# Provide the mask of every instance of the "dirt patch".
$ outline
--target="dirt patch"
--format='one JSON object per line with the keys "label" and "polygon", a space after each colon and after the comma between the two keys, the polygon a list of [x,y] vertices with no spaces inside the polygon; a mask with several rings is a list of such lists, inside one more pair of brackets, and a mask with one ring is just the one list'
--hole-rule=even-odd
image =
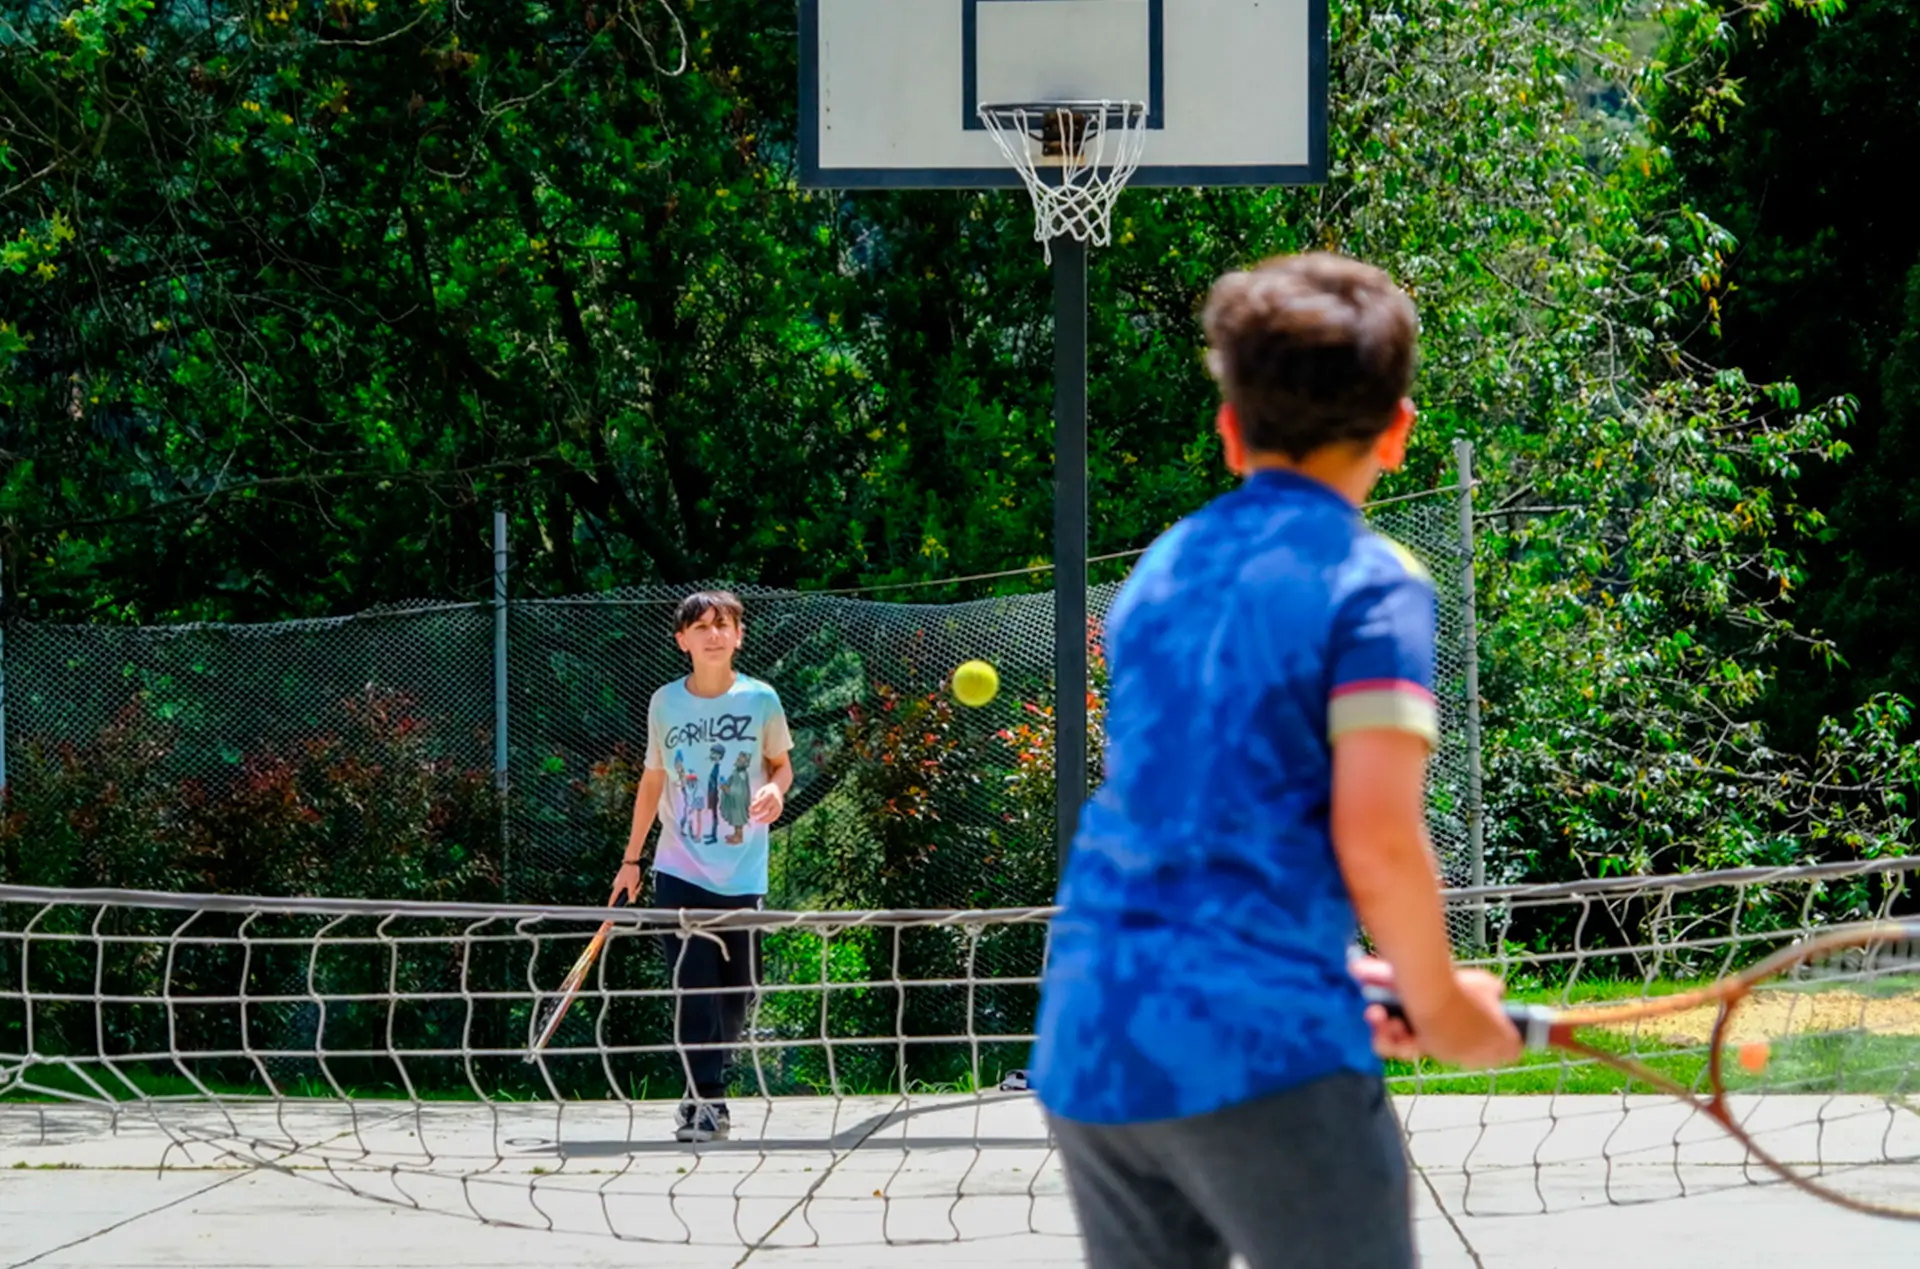
{"label": "dirt patch", "polygon": [[[1920,991],[1892,996],[1873,997],[1850,991],[1836,990],[1816,993],[1780,991],[1757,992],[1741,1003],[1733,1014],[1730,1040],[1733,1044],[1846,1031],[1863,1031],[1875,1035],[1920,1036]],[[1706,1044],[1718,1017],[1718,1006],[1708,1005],[1614,1029],[1622,1033],[1637,1032],[1671,1044]]]}

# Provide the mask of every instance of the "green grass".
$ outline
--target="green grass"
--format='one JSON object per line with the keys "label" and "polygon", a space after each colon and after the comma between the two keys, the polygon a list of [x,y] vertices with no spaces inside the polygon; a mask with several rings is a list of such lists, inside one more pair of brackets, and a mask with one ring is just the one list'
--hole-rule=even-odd
{"label": "green grass", "polygon": [[1765,1071],[1751,1076],[1735,1063],[1728,1063],[1727,1086],[1731,1092],[1760,1088],[1773,1092],[1839,1092],[1900,1097],[1908,1101],[1920,1095],[1920,1036],[1848,1033],[1804,1036],[1772,1045]]}
{"label": "green grass", "polygon": [[[220,1097],[261,1099],[271,1096],[266,1084],[207,1078],[197,1083],[174,1070],[133,1064],[78,1063],[73,1065],[37,1064],[25,1075],[30,1087],[18,1081],[0,1088],[0,1103],[136,1102],[148,1099],[202,1100],[209,1092]],[[311,1077],[275,1079],[279,1096],[291,1100],[329,1100],[344,1095],[353,1100],[406,1101],[415,1096],[424,1103],[543,1102],[547,1096],[488,1087],[484,1100],[469,1086],[431,1087],[416,1083],[412,1094],[397,1082],[365,1083],[341,1082],[337,1091],[333,1084]],[[948,1080],[912,1079],[906,1091],[915,1096],[968,1094],[998,1086],[992,1078],[977,1088],[971,1072],[963,1070]],[[897,1081],[866,1081],[842,1075],[840,1090],[842,1096],[888,1096],[899,1092]],[[679,1086],[656,1093],[647,1079],[641,1077],[626,1092],[634,1101],[679,1097]],[[799,1095],[830,1096],[830,1089],[801,1082],[796,1088]]]}
{"label": "green grass", "polygon": [[[129,1103],[147,1099],[203,1099],[208,1092],[230,1098],[262,1098],[271,1096],[265,1083],[214,1079],[193,1080],[175,1070],[136,1064],[75,1063],[34,1065],[27,1076],[33,1087],[24,1087],[17,1083],[0,1088],[0,1103],[64,1103],[78,1100],[90,1102],[108,1101]],[[325,1080],[306,1076],[274,1080],[280,1096],[292,1100],[336,1099],[343,1093],[350,1099],[406,1101],[416,1097],[423,1102],[443,1103],[480,1102],[471,1086],[429,1087],[416,1084],[412,1095],[399,1083],[342,1083],[337,1090]],[[485,1100],[491,1102],[531,1102],[545,1099],[495,1088]],[[648,1081],[640,1079],[627,1094],[636,1101],[650,1098]]]}
{"label": "green grass", "polygon": [[[1920,1036],[1844,1035],[1808,1037],[1776,1046],[1763,1073],[1755,1078],[1729,1063],[1729,1088],[1912,1096],[1920,1079]],[[1469,1073],[1431,1063],[1386,1063],[1386,1073],[1394,1092],[1428,1095],[1512,1095],[1653,1093],[1659,1091],[1605,1064],[1548,1053],[1528,1053],[1516,1067],[1492,1073]],[[226,1097],[266,1096],[262,1083],[207,1079],[202,1088],[174,1069],[90,1063],[80,1066],[113,1101],[202,1097],[205,1090]],[[1693,989],[1699,981],[1581,980],[1571,987],[1516,983],[1508,993],[1513,1001],[1558,1006],[1639,1000]],[[1630,1055],[1649,1068],[1688,1088],[1706,1089],[1705,1044],[1667,1044],[1646,1032],[1614,1034],[1586,1032],[1588,1041]],[[30,1074],[35,1088],[0,1086],[0,1102],[100,1101],[101,1093],[69,1066],[37,1065]],[[332,1085],[311,1076],[276,1081],[282,1095],[292,1099],[328,1099],[340,1095]],[[952,1080],[915,1080],[909,1090],[917,1095],[975,1093],[970,1073],[961,1068]],[[349,1098],[405,1101],[410,1094],[399,1082],[342,1085]],[[450,1087],[414,1087],[421,1101],[457,1103],[481,1100],[463,1083]],[[866,1087],[842,1074],[844,1095],[889,1095],[899,1090],[891,1083]],[[489,1089],[490,1101],[544,1100],[544,1095]],[[642,1079],[628,1093],[637,1101],[651,1096]]]}
{"label": "green grass", "polygon": [[[1920,1036],[1845,1033],[1809,1035],[1772,1044],[1764,1070],[1749,1074],[1730,1056],[1723,1073],[1728,1091],[1871,1095],[1913,1098],[1920,1093]],[[1387,1062],[1386,1073],[1394,1092],[1431,1095],[1648,1094],[1664,1091],[1599,1061],[1529,1051],[1516,1067],[1492,1073],[1466,1072],[1432,1063]],[[1580,1037],[1594,1047],[1630,1057],[1647,1069],[1703,1094],[1709,1093],[1707,1044],[1664,1042],[1646,1026],[1636,1032],[1630,1023],[1617,1033],[1589,1030]],[[1508,991],[1509,1000],[1560,1007],[1646,999],[1692,990],[1699,982],[1659,980],[1651,983],[1592,981],[1577,983],[1573,989],[1521,986]],[[1911,983],[1886,982],[1878,994],[1892,996],[1912,989]]]}
{"label": "green grass", "polygon": [[[1386,1075],[1394,1092],[1430,1095],[1505,1095],[1650,1093],[1659,1091],[1601,1063],[1568,1058],[1558,1053],[1528,1052],[1514,1068],[1492,1073],[1468,1072],[1430,1062],[1387,1062]],[[1521,981],[1509,982],[1506,997],[1515,1003],[1548,1005],[1553,1008],[1633,1001],[1681,993],[1700,986],[1698,980],[1609,980],[1581,978],[1569,986]],[[1634,1055],[1652,1070],[1688,1086],[1703,1078],[1706,1062],[1703,1047],[1661,1045],[1642,1035],[1630,1047],[1625,1036],[1613,1050]]]}
{"label": "green grass", "polygon": [[[1389,1085],[1395,1093],[1433,1095],[1649,1094],[1662,1091],[1607,1065],[1552,1053],[1528,1052],[1517,1066],[1490,1073],[1463,1071],[1429,1062],[1418,1063],[1386,1062]],[[1706,1055],[1702,1047],[1658,1045],[1642,1037],[1630,1048],[1623,1038],[1614,1051],[1628,1053],[1650,1069],[1686,1087],[1704,1086]]]}
{"label": "green grass", "polygon": [[[265,1085],[208,1079],[198,1085],[176,1072],[123,1065],[114,1070],[92,1063],[80,1068],[97,1083],[98,1089],[69,1066],[39,1065],[30,1072],[31,1088],[15,1085],[0,1091],[0,1104],[88,1102],[107,1100],[126,1103],[152,1099],[192,1100],[210,1092],[221,1097],[258,1098],[268,1096]],[[1610,1068],[1596,1065],[1572,1066],[1553,1054],[1528,1054],[1521,1069],[1492,1075],[1470,1074],[1428,1063],[1417,1091],[1427,1094],[1478,1094],[1601,1093],[1622,1091],[1630,1081]],[[281,1095],[290,1099],[332,1099],[339,1095],[330,1084],[309,1078],[276,1080]],[[405,1101],[410,1095],[398,1084],[344,1084],[341,1089],[353,1100]],[[968,1074],[949,1081],[912,1081],[909,1091],[917,1096],[969,1094],[979,1091]],[[1699,1052],[1674,1052],[1658,1068],[1684,1082],[1698,1074],[1705,1062]],[[462,1103],[480,1100],[468,1086],[452,1088],[415,1088],[422,1102]],[[1386,1071],[1398,1092],[1415,1092],[1412,1065],[1389,1062]],[[848,1096],[892,1094],[894,1087],[855,1087],[843,1082],[842,1093]],[[536,1099],[490,1091],[489,1101],[507,1102]],[[645,1084],[629,1093],[636,1100],[648,1100],[649,1092]]]}
{"label": "green grass", "polygon": [[1518,1003],[1543,1004],[1558,1008],[1614,1002],[1628,1002],[1661,997],[1690,991],[1705,985],[1701,980],[1605,980],[1582,978],[1569,987],[1518,980],[1507,983],[1506,997]]}

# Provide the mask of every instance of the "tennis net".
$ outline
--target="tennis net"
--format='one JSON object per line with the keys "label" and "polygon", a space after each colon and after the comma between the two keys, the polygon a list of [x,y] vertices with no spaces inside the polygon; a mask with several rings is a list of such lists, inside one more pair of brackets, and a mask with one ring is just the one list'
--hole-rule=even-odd
{"label": "tennis net", "polygon": [[[104,1133],[149,1140],[166,1166],[269,1168],[382,1202],[500,1224],[654,1242],[770,1246],[962,1241],[1013,1233],[1073,1235],[1057,1159],[1023,1078],[1050,909],[694,913],[170,894],[0,886],[0,1145],[22,1149]],[[1497,952],[1487,958],[1517,996],[1555,1003],[1634,999],[1709,980],[1832,925],[1911,912],[1916,858],[1816,866],[1450,891],[1450,906],[1486,920]],[[1768,1179],[1686,1108],[1577,1057],[1539,1055],[1490,1075],[1395,1067],[1389,1071],[1415,1163],[1456,1210],[1483,1214],[1667,1198]],[[686,1054],[675,1045],[663,939],[712,937],[742,925],[760,931],[765,952],[748,1034],[737,1055],[731,1140],[685,1146],[670,1135]],[[610,941],[552,1043],[529,1062],[532,1022],[594,930],[611,918]],[[1846,1167],[1920,1167],[1912,1132],[1815,1133],[1807,1147]],[[1620,1035],[1624,1048],[1682,1074],[1706,1047],[1700,1018]],[[1845,1088],[1807,1088],[1778,1103],[1803,1122],[1839,1123]],[[1920,1037],[1920,1003],[1912,1016],[1894,1030]]]}

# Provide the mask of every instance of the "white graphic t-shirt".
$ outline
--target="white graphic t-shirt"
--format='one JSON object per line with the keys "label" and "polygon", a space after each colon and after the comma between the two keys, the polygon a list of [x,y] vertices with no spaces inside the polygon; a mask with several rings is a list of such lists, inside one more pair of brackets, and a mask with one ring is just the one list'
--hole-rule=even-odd
{"label": "white graphic t-shirt", "polygon": [[660,835],[655,857],[655,869],[720,895],[765,895],[768,885],[769,826],[750,822],[749,809],[754,793],[768,782],[767,759],[783,757],[792,749],[784,710],[772,686],[741,674],[724,695],[708,699],[691,694],[684,678],[668,684],[653,694],[649,709],[646,767],[667,774],[659,811]]}

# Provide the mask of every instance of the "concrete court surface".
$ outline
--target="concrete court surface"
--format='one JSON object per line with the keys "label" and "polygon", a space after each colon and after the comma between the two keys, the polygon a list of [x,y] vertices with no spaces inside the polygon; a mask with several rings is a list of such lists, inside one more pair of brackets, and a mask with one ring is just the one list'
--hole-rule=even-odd
{"label": "concrete court surface", "polygon": [[[697,1149],[665,1137],[668,1105],[316,1103],[142,1104],[112,1116],[96,1105],[0,1105],[0,1269],[163,1266],[532,1269],[542,1266],[1015,1266],[1081,1263],[1061,1175],[1030,1096],[736,1101],[735,1140]],[[1427,1096],[1400,1100],[1416,1164],[1419,1243],[1428,1269],[1634,1269],[1846,1265],[1852,1269],[1920,1266],[1920,1224],[1858,1216],[1754,1176],[1718,1129],[1664,1098]],[[1755,1113],[1779,1123],[1769,1143],[1789,1153],[1812,1148],[1807,1126],[1820,1110],[1819,1156],[1831,1162],[1920,1156],[1920,1117],[1825,1100],[1772,1098]],[[1920,1192],[1920,1165],[1861,1169],[1888,1190]]]}

